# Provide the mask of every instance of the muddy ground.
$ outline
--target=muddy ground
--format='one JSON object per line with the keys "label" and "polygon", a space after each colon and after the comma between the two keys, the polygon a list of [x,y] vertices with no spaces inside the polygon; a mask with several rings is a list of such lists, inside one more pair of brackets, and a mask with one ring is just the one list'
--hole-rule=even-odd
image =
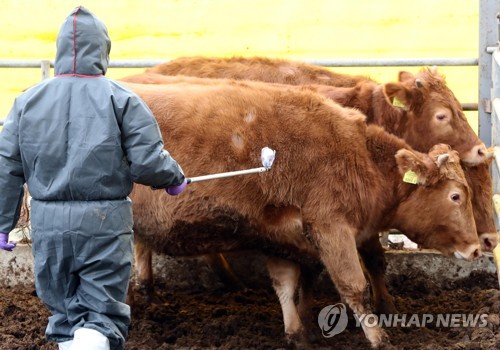
{"label": "muddy ground", "polygon": [[[238,291],[229,291],[221,284],[216,288],[207,289],[202,286],[196,289],[170,286],[166,280],[159,280],[156,284],[157,295],[154,303],[148,303],[138,297],[133,311],[133,320],[126,346],[126,350],[207,349],[283,349],[288,347],[283,337],[282,317],[279,305],[269,281],[264,281],[263,285]],[[472,273],[469,278],[447,283],[439,288],[424,276],[400,275],[389,278],[390,289],[396,297],[396,305],[401,313],[438,314],[454,313],[465,314],[488,314],[486,327],[438,327],[433,322],[424,327],[387,328],[392,343],[396,349],[500,349],[500,292],[495,274],[481,273]],[[57,349],[56,344],[46,342],[43,335],[48,312],[36,296],[33,285],[21,288],[0,288],[0,349]],[[361,329],[354,327],[354,322],[351,318],[347,330],[329,339],[323,337],[318,326],[314,325],[316,339],[311,342],[311,349],[370,349]],[[325,282],[315,292],[314,316],[324,307],[340,301],[334,287]]]}

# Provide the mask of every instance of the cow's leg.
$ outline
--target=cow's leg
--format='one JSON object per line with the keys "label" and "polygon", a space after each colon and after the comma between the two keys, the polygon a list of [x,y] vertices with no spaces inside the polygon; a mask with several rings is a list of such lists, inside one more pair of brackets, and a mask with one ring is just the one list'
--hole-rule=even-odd
{"label": "cow's leg", "polygon": [[396,314],[397,310],[394,304],[393,299],[386,287],[385,278],[386,263],[384,250],[377,235],[364,242],[358,247],[358,251],[362,259],[366,271],[370,280],[375,313],[380,314]]}
{"label": "cow's leg", "polygon": [[213,254],[208,254],[203,256],[203,258],[219,278],[226,287],[231,290],[238,290],[245,289],[245,285],[243,283],[236,275],[232,269],[230,265],[222,253],[215,253]]}
{"label": "cow's leg", "polygon": [[358,255],[355,239],[356,229],[347,224],[343,224],[336,222],[334,228],[326,226],[313,233],[321,258],[335,285],[339,293],[356,315],[357,315],[366,337],[374,348],[377,348],[388,343],[388,338],[384,330],[377,325],[369,325],[368,322],[373,319],[370,308],[364,305],[367,295],[367,282],[364,275]]}
{"label": "cow's leg", "polygon": [[268,271],[274,288],[279,299],[282,310],[285,329],[285,333],[288,339],[293,342],[297,341],[301,343],[304,339],[304,330],[294,299],[300,276],[300,266],[291,261],[273,257],[268,257],[267,262]]}
{"label": "cow's leg", "polygon": [[323,269],[323,265],[309,266],[302,263],[301,268],[300,283],[299,288],[298,311],[304,327],[306,335],[313,341],[314,339],[314,327],[317,327],[317,315],[313,315],[313,287]]}
{"label": "cow's leg", "polygon": [[152,250],[148,248],[137,240],[136,240],[134,244],[134,261],[135,275],[140,292],[146,297],[148,301],[151,301],[154,295],[154,281],[152,265]]}

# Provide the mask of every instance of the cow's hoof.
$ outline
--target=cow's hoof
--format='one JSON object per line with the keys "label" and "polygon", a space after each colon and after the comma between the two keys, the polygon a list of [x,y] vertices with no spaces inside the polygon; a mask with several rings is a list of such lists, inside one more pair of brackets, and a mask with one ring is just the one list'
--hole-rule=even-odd
{"label": "cow's hoof", "polygon": [[363,330],[368,341],[373,349],[391,349],[391,345],[390,342],[389,337],[385,330],[377,326],[372,327],[364,327]]}
{"label": "cow's hoof", "polygon": [[382,329],[382,338],[379,346],[378,349],[383,350],[396,350],[397,348],[393,345],[391,343],[389,336],[386,331]]}
{"label": "cow's hoof", "polygon": [[383,350],[396,350],[397,348],[391,344],[388,334],[382,329],[380,329],[380,338],[378,342],[378,345],[372,347],[376,348],[374,349]]}
{"label": "cow's hoof", "polygon": [[307,350],[312,349],[304,331],[302,331],[292,334],[288,334],[286,335],[286,339],[287,349],[300,350]]}

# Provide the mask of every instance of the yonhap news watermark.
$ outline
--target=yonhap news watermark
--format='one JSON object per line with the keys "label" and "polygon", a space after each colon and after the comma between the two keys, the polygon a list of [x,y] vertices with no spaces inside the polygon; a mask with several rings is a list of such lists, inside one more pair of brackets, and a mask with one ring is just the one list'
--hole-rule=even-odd
{"label": "yonhap news watermark", "polygon": [[[456,327],[487,327],[488,314],[467,314],[461,313],[425,314],[414,314],[390,314],[376,315],[374,314],[354,315],[354,319],[356,323],[356,327],[361,327],[361,323],[366,327],[372,327],[377,326],[386,328],[395,327],[412,327],[416,328],[427,327],[443,328]],[[341,333],[346,329],[348,322],[347,307],[342,302],[334,305],[328,305],[321,310],[318,316],[318,323],[324,337],[329,338]]]}

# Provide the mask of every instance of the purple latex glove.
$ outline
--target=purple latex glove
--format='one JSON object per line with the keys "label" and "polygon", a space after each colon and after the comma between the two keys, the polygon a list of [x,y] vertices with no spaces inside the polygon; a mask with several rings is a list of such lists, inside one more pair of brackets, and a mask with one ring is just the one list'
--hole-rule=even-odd
{"label": "purple latex glove", "polygon": [[185,179],[182,184],[181,184],[177,186],[170,186],[165,189],[168,194],[172,196],[175,196],[179,194],[186,188],[187,184],[187,179]]}
{"label": "purple latex glove", "polygon": [[16,243],[9,243],[8,240],[8,233],[1,233],[0,231],[0,249],[8,251],[12,251],[12,249],[16,247]]}

